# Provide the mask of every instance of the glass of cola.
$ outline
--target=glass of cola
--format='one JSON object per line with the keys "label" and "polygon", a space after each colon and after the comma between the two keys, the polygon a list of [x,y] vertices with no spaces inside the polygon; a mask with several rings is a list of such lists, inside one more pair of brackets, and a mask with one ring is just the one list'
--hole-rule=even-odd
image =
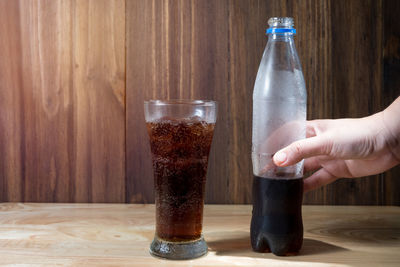
{"label": "glass of cola", "polygon": [[209,153],[212,141],[217,112],[217,105],[215,101],[192,100],[152,100],[144,102],[146,125],[149,136],[151,149],[155,189],[156,221],[156,230],[154,239],[150,247],[150,253],[155,256],[170,259],[192,259],[206,254],[208,249],[202,234],[202,226],[205,186]]}

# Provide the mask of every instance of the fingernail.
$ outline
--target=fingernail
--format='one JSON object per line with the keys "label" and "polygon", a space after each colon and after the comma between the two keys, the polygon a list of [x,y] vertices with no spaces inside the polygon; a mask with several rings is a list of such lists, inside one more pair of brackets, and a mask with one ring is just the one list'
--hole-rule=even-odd
{"label": "fingernail", "polygon": [[275,154],[274,157],[274,161],[279,164],[280,164],[284,163],[287,159],[287,157],[286,153],[282,152],[279,152]]}

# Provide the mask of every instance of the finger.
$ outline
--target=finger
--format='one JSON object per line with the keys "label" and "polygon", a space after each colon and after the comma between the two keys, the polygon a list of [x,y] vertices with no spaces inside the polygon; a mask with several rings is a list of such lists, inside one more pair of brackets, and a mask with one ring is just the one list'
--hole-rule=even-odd
{"label": "finger", "polygon": [[315,189],[322,186],[330,183],[338,179],[339,178],[335,176],[330,173],[323,168],[322,168],[309,177],[305,179],[304,180],[304,192],[307,192]]}
{"label": "finger", "polygon": [[263,175],[264,174],[269,170],[274,169],[272,168],[276,168],[276,165],[272,162],[274,161],[271,161],[265,166],[264,167],[260,172],[259,175]]}
{"label": "finger", "polygon": [[321,136],[316,136],[314,137],[308,138],[297,141],[286,147],[280,150],[274,155],[273,159],[274,163],[278,166],[284,167],[295,164],[305,158],[308,158],[313,156],[322,155],[326,155],[330,150],[331,145],[329,141],[325,138]]}
{"label": "finger", "polygon": [[322,167],[320,163],[320,162],[317,157],[313,157],[306,159],[304,162],[304,172],[312,171],[318,169]]}

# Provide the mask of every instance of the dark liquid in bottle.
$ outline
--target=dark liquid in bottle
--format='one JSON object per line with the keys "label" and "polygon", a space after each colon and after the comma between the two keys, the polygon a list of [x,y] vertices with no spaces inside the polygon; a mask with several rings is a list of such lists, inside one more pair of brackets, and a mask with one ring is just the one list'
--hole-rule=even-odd
{"label": "dark liquid in bottle", "polygon": [[291,255],[295,255],[300,250],[303,240],[303,229],[301,209],[303,193],[303,181],[301,178],[297,179],[262,178],[254,175],[253,186],[253,210],[251,224],[251,242],[253,250],[257,252],[271,252],[278,256]]}
{"label": "dark liquid in bottle", "polygon": [[202,230],[202,220],[205,185],[209,152],[213,136],[214,124],[199,120],[195,118],[182,120],[175,120],[166,118],[153,122],[147,123],[147,129],[149,134],[151,147],[154,174],[155,186],[156,218],[156,235],[160,238],[169,241],[188,241],[200,238]]}

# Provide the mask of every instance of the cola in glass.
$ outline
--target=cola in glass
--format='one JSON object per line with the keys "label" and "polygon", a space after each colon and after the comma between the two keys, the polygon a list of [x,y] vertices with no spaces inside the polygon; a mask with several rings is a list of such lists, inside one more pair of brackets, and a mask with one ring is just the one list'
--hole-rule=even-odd
{"label": "cola in glass", "polygon": [[149,137],[153,167],[155,190],[156,220],[156,229],[154,239],[150,246],[150,253],[155,256],[170,259],[190,259],[202,256],[207,253],[208,248],[202,234],[203,209],[208,160],[216,119],[216,102],[201,100],[151,100],[145,102],[145,110],[146,124]]}
{"label": "cola in glass", "polygon": [[214,123],[208,123],[198,118],[179,120],[166,118],[162,118],[156,121],[147,123],[147,128],[150,139],[155,186],[156,218],[156,235],[163,240],[172,241],[186,241],[199,239],[202,231],[202,220],[204,197],[205,184],[206,180],[208,157],[213,135]]}

